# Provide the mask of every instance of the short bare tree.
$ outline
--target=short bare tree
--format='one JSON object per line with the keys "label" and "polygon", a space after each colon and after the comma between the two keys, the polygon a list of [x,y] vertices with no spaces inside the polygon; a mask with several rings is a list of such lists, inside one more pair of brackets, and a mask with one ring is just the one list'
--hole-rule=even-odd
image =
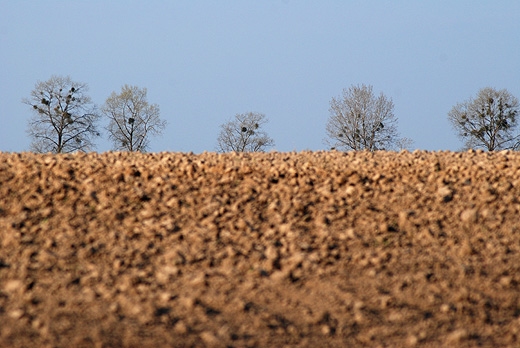
{"label": "short bare tree", "polygon": [[135,152],[137,151],[142,152],[146,151],[149,145],[149,137],[152,135],[160,135],[166,126],[166,121],[160,119],[160,113],[159,106],[155,104],[150,105],[147,100],[147,89],[134,86],[124,85],[120,94],[112,92],[111,96],[107,99],[101,109],[102,113],[110,120],[107,129],[109,134],[109,138],[113,143],[114,150],[119,150]]}
{"label": "short bare tree", "polygon": [[249,113],[236,114],[234,119],[221,125],[221,131],[217,140],[217,151],[222,152],[262,152],[274,145],[274,140],[268,136],[262,128],[262,126],[269,121],[263,113],[247,112]]}
{"label": "short bare tree", "polygon": [[70,77],[52,76],[49,80],[37,83],[29,98],[23,98],[22,103],[30,105],[35,115],[29,120],[27,132],[32,139],[31,150],[40,153],[50,152],[55,153],[68,153],[76,151],[88,151],[94,148],[93,138],[100,136],[96,126],[99,116],[95,111],[95,107],[87,93],[88,89],[87,84],[72,81]]}
{"label": "short bare tree", "polygon": [[360,85],[362,86],[352,86],[348,89],[344,89],[341,96],[334,98],[330,101],[330,116],[326,127],[327,137],[326,142],[332,149],[345,150],[366,150],[370,151],[383,150],[389,150],[394,148],[398,139],[397,125],[397,120],[393,112],[394,106],[393,102],[381,93],[379,96],[375,96],[372,90],[372,86]]}
{"label": "short bare tree", "polygon": [[491,151],[505,149],[518,149],[520,138],[517,131],[519,106],[519,101],[505,89],[497,90],[488,87],[480,90],[475,99],[470,99],[453,107],[448,114],[448,118],[460,139],[465,140],[465,149],[479,148]]}
{"label": "short bare tree", "polygon": [[404,137],[397,139],[395,144],[398,151],[406,150],[411,150],[411,149],[415,143],[413,139],[405,137]]}

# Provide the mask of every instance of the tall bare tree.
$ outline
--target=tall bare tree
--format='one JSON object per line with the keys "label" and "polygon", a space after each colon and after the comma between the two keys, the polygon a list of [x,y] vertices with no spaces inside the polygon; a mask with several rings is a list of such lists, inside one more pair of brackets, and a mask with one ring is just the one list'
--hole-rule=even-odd
{"label": "tall bare tree", "polygon": [[138,151],[142,152],[146,151],[149,145],[149,137],[152,135],[160,135],[166,126],[166,121],[160,119],[160,113],[159,106],[155,104],[150,105],[147,100],[147,89],[134,86],[124,85],[120,94],[113,92],[106,101],[101,110],[104,115],[109,119],[109,124],[107,130],[109,134],[109,138],[113,143],[114,149],[134,152]]}
{"label": "tall bare tree", "polygon": [[326,128],[328,138],[326,142],[331,148],[341,150],[367,150],[371,151],[380,150],[388,150],[393,148],[398,140],[397,123],[397,119],[393,113],[394,106],[393,102],[381,93],[379,96],[375,96],[372,90],[372,86],[360,85],[362,86],[352,86],[348,89],[344,89],[342,95],[333,98],[330,102],[330,116]]}
{"label": "tall bare tree", "polygon": [[448,114],[448,118],[461,139],[465,141],[465,148],[481,148],[490,151],[505,149],[518,149],[520,137],[517,130],[518,122],[517,118],[519,110],[519,101],[505,89],[499,90],[488,87],[480,90],[475,99],[470,99],[453,107]]}
{"label": "tall bare tree", "polygon": [[221,131],[217,140],[217,151],[222,152],[228,152],[232,151],[241,152],[262,152],[274,145],[274,140],[268,136],[262,128],[262,126],[269,121],[263,113],[247,112],[249,113],[236,114],[233,120],[227,122],[221,125]]}
{"label": "tall bare tree", "polygon": [[29,98],[24,98],[22,102],[30,106],[34,113],[33,117],[29,120],[27,132],[32,139],[31,150],[41,153],[47,152],[60,153],[68,153],[76,151],[88,151],[94,148],[93,138],[97,137],[101,134],[97,130],[96,123],[100,117],[95,112],[95,107],[87,93],[88,87],[85,83],[74,82],[68,77],[57,76],[53,75],[49,80],[37,83]]}

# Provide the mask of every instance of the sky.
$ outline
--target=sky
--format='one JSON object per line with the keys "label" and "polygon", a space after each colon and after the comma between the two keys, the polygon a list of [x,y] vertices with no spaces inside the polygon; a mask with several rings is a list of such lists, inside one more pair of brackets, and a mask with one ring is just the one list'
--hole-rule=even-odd
{"label": "sky", "polygon": [[[414,140],[411,150],[460,150],[463,145],[446,117],[453,106],[474,96],[484,87],[506,89],[520,100],[520,0],[489,1],[485,0],[428,1],[402,0],[385,1],[313,0],[210,0],[140,1],[62,0],[28,1],[0,0],[0,152],[20,152],[29,150],[31,141],[26,132],[32,110],[20,100],[28,97],[38,81],[47,81],[52,75],[69,76],[74,81],[89,84],[88,94],[99,107],[114,92],[119,92],[124,84],[147,88],[149,103],[158,105],[167,127],[161,136],[151,138],[149,152],[171,151],[200,153],[215,151],[220,125],[232,119],[236,113],[261,112],[269,119],[264,129],[275,140],[275,151],[327,150],[325,126],[329,117],[329,101],[353,85],[371,85],[376,94],[382,93],[393,101],[400,135]],[[110,151],[112,146],[104,130],[95,150],[99,152]],[[99,125],[102,130],[108,122],[103,119]]]}

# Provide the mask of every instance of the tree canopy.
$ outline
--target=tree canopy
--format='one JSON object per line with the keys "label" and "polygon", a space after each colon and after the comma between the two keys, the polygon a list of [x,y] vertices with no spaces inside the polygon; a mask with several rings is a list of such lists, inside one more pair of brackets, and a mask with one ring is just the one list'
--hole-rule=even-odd
{"label": "tree canopy", "polygon": [[448,114],[448,118],[456,131],[458,136],[465,142],[465,148],[469,149],[474,148],[480,148],[490,151],[506,149],[518,149],[520,139],[517,128],[518,124],[519,101],[505,89],[499,90],[487,87],[480,90],[475,98],[471,98],[454,106]]}
{"label": "tree canopy", "polygon": [[326,128],[328,138],[326,141],[332,149],[345,150],[366,150],[370,151],[381,150],[388,150],[394,147],[398,138],[397,125],[397,120],[393,113],[394,105],[392,101],[381,93],[378,97],[373,93],[372,86],[360,85],[362,86],[352,86],[348,89],[344,89],[342,95],[333,98],[330,102],[330,116]]}
{"label": "tree canopy", "polygon": [[37,83],[29,98],[25,98],[21,101],[30,106],[33,112],[33,117],[29,120],[27,132],[32,139],[31,149],[36,152],[68,153],[76,151],[91,151],[95,146],[93,139],[99,135],[96,124],[99,118],[95,111],[95,107],[87,94],[88,88],[86,84],[72,81],[70,77],[52,76],[49,80]]}
{"label": "tree canopy", "polygon": [[103,114],[109,119],[109,123],[107,127],[109,138],[112,141],[114,149],[134,152],[135,151],[143,152],[147,150],[150,141],[149,137],[153,135],[160,135],[166,126],[166,121],[160,119],[160,112],[158,104],[149,104],[147,100],[147,92],[146,88],[139,88],[135,86],[124,85],[119,94],[113,92],[101,109]]}
{"label": "tree canopy", "polygon": [[227,122],[221,125],[221,131],[217,140],[217,150],[220,152],[228,152],[232,151],[241,152],[262,152],[274,145],[274,141],[262,128],[264,124],[268,122],[266,117],[263,113],[247,112],[249,113],[236,114],[233,120]]}

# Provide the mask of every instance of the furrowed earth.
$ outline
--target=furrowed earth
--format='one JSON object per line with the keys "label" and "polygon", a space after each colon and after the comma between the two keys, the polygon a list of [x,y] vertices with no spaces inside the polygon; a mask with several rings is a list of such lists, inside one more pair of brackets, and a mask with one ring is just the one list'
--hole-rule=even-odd
{"label": "furrowed earth", "polygon": [[520,156],[519,152],[414,152],[320,152],[244,154],[118,153],[56,155],[24,153],[0,153],[0,347],[283,347],[369,346],[374,347],[519,347],[520,343]]}

